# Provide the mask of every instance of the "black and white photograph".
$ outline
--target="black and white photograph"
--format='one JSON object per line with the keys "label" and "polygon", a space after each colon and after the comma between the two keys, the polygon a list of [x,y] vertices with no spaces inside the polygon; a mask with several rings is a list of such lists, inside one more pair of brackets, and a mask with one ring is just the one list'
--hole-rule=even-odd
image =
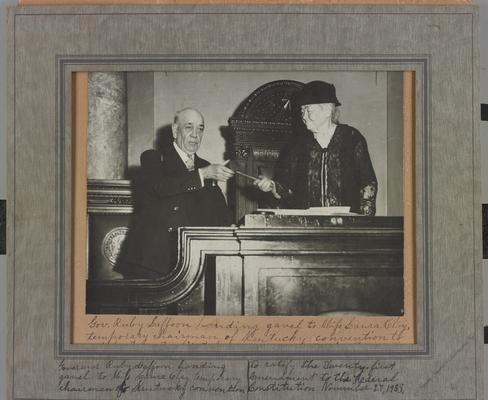
{"label": "black and white photograph", "polygon": [[88,229],[86,279],[86,311],[90,314],[224,315],[325,316],[346,314],[368,316],[400,316],[404,314],[404,72],[400,71],[161,71],[153,72],[92,72],[88,73],[87,202]]}
{"label": "black and white photograph", "polygon": [[378,399],[482,399],[484,394],[482,240],[481,203],[487,204],[482,177],[488,135],[480,135],[480,103],[485,104],[479,43],[482,12],[464,0],[449,0],[447,4],[420,4],[412,0],[382,4],[324,2],[256,4],[221,1],[190,3],[150,0],[128,4],[74,3],[30,6],[27,0],[7,12],[6,124],[7,398],[12,400],[77,398],[199,400]]}

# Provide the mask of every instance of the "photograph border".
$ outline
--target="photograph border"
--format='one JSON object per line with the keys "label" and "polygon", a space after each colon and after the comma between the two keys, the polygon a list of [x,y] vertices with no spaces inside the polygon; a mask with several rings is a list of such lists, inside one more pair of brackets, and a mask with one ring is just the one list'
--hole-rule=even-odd
{"label": "photograph border", "polygon": [[[16,289],[20,289],[24,294],[33,284],[32,279],[26,283],[16,277],[16,257],[18,245],[25,245],[25,239],[18,236],[19,212],[27,212],[25,198],[22,203],[22,184],[26,184],[27,176],[18,176],[19,161],[16,156],[17,148],[25,148],[27,144],[18,137],[16,110],[26,104],[25,96],[17,95],[19,82],[16,67],[17,54],[16,21],[17,16],[57,16],[62,20],[65,16],[102,15],[134,15],[146,13],[153,15],[157,14],[157,10],[166,9],[171,11],[167,14],[184,15],[199,13],[215,13],[224,15],[231,14],[217,10],[230,6],[193,7],[189,10],[177,7],[162,7],[155,7],[41,7],[17,8],[10,11],[9,18],[10,38],[9,55],[9,122],[8,151],[9,155],[8,190],[9,195],[8,214],[8,225],[9,305],[9,338],[8,355],[10,396],[15,399],[15,365],[16,335],[15,331],[16,321],[21,311],[20,307],[16,309]],[[475,399],[481,398],[483,375],[478,365],[482,365],[482,339],[481,302],[482,298],[481,285],[481,223],[477,217],[480,200],[479,141],[478,127],[479,123],[478,94],[478,62],[477,9],[471,6],[458,6],[432,7],[428,6],[412,7],[393,6],[391,7],[335,6],[319,6],[324,14],[334,14],[338,15],[342,12],[359,16],[363,14],[381,14],[392,13],[396,15],[429,14],[434,21],[437,15],[466,15],[471,18],[471,26],[467,27],[472,42],[470,68],[472,78],[470,90],[472,103],[463,105],[465,110],[469,112],[469,119],[472,123],[471,135],[472,153],[467,155],[462,165],[472,165],[467,172],[470,179],[469,189],[472,194],[473,209],[465,210],[464,215],[468,214],[473,216],[467,222],[472,229],[473,242],[465,244],[462,248],[472,257],[473,272],[468,272],[473,286],[473,305],[474,325],[467,338],[467,343],[474,342],[474,365],[471,370],[450,372],[451,376],[468,376],[474,372],[475,386],[472,391]],[[415,152],[418,158],[421,153],[422,182],[416,182],[417,196],[421,195],[426,207],[427,217],[421,233],[416,223],[416,234],[426,234],[429,240],[423,241],[417,249],[427,261],[422,270],[427,281],[425,285],[426,295],[423,299],[426,313],[425,325],[426,333],[425,347],[418,354],[404,353],[395,353],[396,349],[404,349],[403,345],[391,345],[386,347],[361,345],[357,346],[341,345],[342,348],[351,350],[346,354],[358,359],[376,359],[381,354],[390,359],[401,360],[406,359],[439,361],[441,366],[437,370],[435,365],[425,369],[434,377],[443,370],[447,363],[465,349],[466,345],[456,348],[446,348],[446,357],[439,358],[435,346],[429,346],[434,340],[432,320],[440,305],[432,301],[435,296],[433,289],[434,267],[432,250],[434,245],[431,240],[437,238],[433,234],[431,221],[433,196],[431,192],[433,177],[442,174],[431,169],[433,148],[440,143],[428,134],[433,124],[440,121],[432,117],[433,113],[430,105],[443,99],[432,97],[432,73],[436,74],[437,90],[439,77],[446,76],[448,71],[455,66],[446,66],[443,71],[433,71],[432,55],[427,52],[422,52],[415,56],[423,66],[420,71],[423,84],[420,100],[422,116],[420,127],[417,116],[415,126],[416,139]],[[56,62],[51,65],[51,71],[56,73],[57,88],[49,88],[48,93],[55,92],[56,100],[54,130],[50,135],[57,140],[56,158],[54,162],[56,169],[55,190],[56,194],[55,231],[55,238],[64,238],[63,234],[70,222],[63,216],[59,217],[59,208],[65,206],[65,194],[62,187],[66,177],[62,165],[70,151],[65,154],[64,160],[59,158],[65,140],[57,128],[65,129],[70,119],[63,115],[61,97],[71,90],[67,83],[70,78],[64,72],[65,66],[69,64],[72,72],[76,71],[80,63],[86,62],[84,71],[90,69],[89,65],[102,60],[107,61],[109,57],[97,55],[89,56],[90,60],[79,60],[82,55],[70,55],[70,62],[62,63],[66,56],[58,55],[67,53],[57,53]],[[58,303],[71,289],[66,283],[66,272],[61,266],[66,260],[65,243],[56,241],[55,255],[56,265],[51,267],[56,277],[55,322],[53,340],[53,348],[42,349],[42,356],[58,360],[65,357],[83,360],[91,356],[66,343],[66,308],[63,302]],[[112,354],[104,353],[106,346],[84,346],[82,348],[91,349],[95,358],[110,358],[117,359],[128,357],[139,350],[130,346],[109,346],[114,350]],[[266,8],[265,14],[284,12],[290,14],[303,15],[309,6],[260,6],[260,11]],[[233,15],[257,9],[256,5],[235,7]],[[267,357],[293,359],[292,355],[281,351],[266,355]],[[44,388],[45,393],[36,393],[37,397],[44,396],[49,397],[52,389],[45,387],[37,377],[36,386]],[[360,349],[370,348],[381,349],[378,355],[372,353],[361,353]],[[346,355],[328,352],[326,358],[341,358]],[[163,354],[165,358],[181,357],[181,352]],[[225,359],[226,355],[211,353],[200,357],[204,358],[213,355],[220,359]],[[316,357],[313,352],[307,351],[298,358]],[[124,57],[125,65],[141,55]],[[40,102],[41,93],[31,95]],[[150,353],[138,354],[143,358],[148,358]],[[363,54],[344,56],[362,58]],[[455,282],[456,276],[450,275],[450,282]],[[449,41],[447,35],[438,40]],[[242,355],[233,355],[232,358],[242,358]],[[423,216],[416,214],[416,222]],[[159,355],[161,355],[161,346],[157,346]],[[193,352],[191,358],[200,358]],[[100,62],[95,69],[103,67]],[[455,330],[445,334],[454,335]],[[60,26],[51,26],[54,31]],[[403,58],[394,54],[390,57]],[[421,266],[417,264],[417,273]],[[71,62],[78,58],[78,63]],[[415,385],[414,381],[407,384]],[[436,226],[437,234],[440,228]],[[417,74],[417,83],[420,78]],[[410,54],[402,57],[408,58]],[[61,338],[56,336],[61,333]]]}
{"label": "photograph border", "polygon": [[[239,55],[210,57],[204,55],[179,57],[162,56],[140,57],[87,55],[82,57],[76,56],[57,56],[58,114],[57,118],[59,130],[57,151],[59,188],[57,234],[58,252],[58,287],[56,306],[61,317],[57,324],[59,333],[56,337],[58,353],[62,357],[79,356],[117,356],[136,357],[142,355],[155,358],[174,357],[251,357],[255,358],[284,356],[291,357],[343,357],[348,358],[368,356],[377,357],[429,355],[431,346],[430,321],[431,315],[429,281],[429,253],[414,254],[413,272],[414,278],[413,287],[422,287],[422,297],[414,294],[413,305],[416,324],[415,344],[401,344],[399,349],[391,350],[392,345],[370,344],[347,345],[358,347],[354,350],[343,350],[339,348],[320,350],[314,344],[289,346],[277,345],[254,345],[260,350],[233,350],[234,344],[204,345],[193,344],[186,350],[173,351],[162,347],[174,347],[174,345],[144,345],[137,350],[86,349],[86,345],[71,344],[72,315],[70,307],[66,307],[72,297],[70,282],[73,275],[66,274],[64,266],[68,258],[64,251],[70,247],[70,232],[68,220],[70,213],[70,176],[74,176],[74,171],[65,175],[71,147],[66,141],[71,137],[72,118],[70,114],[73,83],[73,74],[78,72],[153,71],[173,69],[180,71],[190,68],[191,72],[208,71],[224,66],[225,71],[231,71],[233,66],[237,66],[236,71],[259,71],[259,65],[266,64],[271,72],[302,71],[366,72],[381,71],[412,71],[417,78],[415,85],[416,93],[413,103],[422,107],[422,110],[414,110],[413,143],[429,143],[429,106],[424,99],[428,97],[429,67],[429,57],[418,55],[403,57],[362,55],[358,56],[320,56],[298,57],[294,55],[283,55],[276,57]],[[411,210],[412,218],[420,217],[422,221],[428,221],[429,204],[427,200],[429,191],[428,182],[424,177],[429,173],[429,147],[422,147],[422,153],[414,151],[418,167],[417,174],[412,183],[414,187],[419,184],[423,186],[422,190],[414,190],[423,197]],[[428,223],[424,223],[419,231],[417,223],[411,233],[416,239],[415,249],[428,249]],[[274,71],[271,66],[282,66]],[[272,348],[267,350],[262,347]]]}

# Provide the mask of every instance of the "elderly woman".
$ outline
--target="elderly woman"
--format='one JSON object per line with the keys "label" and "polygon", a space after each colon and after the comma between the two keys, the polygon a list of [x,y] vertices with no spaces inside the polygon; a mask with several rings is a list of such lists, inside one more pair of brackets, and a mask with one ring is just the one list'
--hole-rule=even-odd
{"label": "elderly woman", "polygon": [[298,120],[296,137],[290,145],[284,148],[278,161],[274,180],[262,177],[253,183],[264,192],[271,192],[283,208],[299,208],[341,206],[350,206],[352,212],[370,216],[375,215],[376,207],[377,181],[368,151],[366,140],[358,130],[350,126],[339,123],[337,118],[338,112],[337,107],[341,105],[337,98],[334,85],[321,81],[313,81],[305,85],[292,99],[292,105]]}

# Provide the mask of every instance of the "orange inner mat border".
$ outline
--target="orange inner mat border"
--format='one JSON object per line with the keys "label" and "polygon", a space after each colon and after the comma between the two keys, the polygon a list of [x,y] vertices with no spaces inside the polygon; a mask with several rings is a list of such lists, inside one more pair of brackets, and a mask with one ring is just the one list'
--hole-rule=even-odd
{"label": "orange inner mat border", "polygon": [[[162,340],[149,328],[155,320],[155,316],[147,315],[86,315],[85,310],[85,273],[87,264],[87,159],[88,105],[88,72],[77,72],[73,74],[72,98],[73,126],[72,137],[73,183],[72,194],[72,291],[71,340],[73,344],[105,344],[109,343],[124,344],[241,344],[282,344],[283,340],[273,340],[262,342],[263,338],[256,337],[256,341],[244,341],[238,333],[229,340],[229,330],[221,327],[227,324],[248,325],[258,327],[258,332],[266,330],[270,323],[274,323],[276,338],[287,337],[290,326],[295,326],[300,320],[320,326],[329,326],[351,323],[347,338],[332,338],[336,343],[353,344],[416,344],[415,305],[415,180],[414,128],[415,120],[415,73],[411,71],[404,71],[404,159],[403,163],[404,183],[404,315],[400,317],[353,317],[353,325],[350,319],[345,320],[335,317],[312,317],[292,316],[288,317],[236,316],[176,316],[168,317],[160,316],[158,321],[173,326],[176,333],[181,331],[177,328],[185,327],[192,332],[191,340],[187,336],[175,334]],[[303,330],[300,344],[317,344],[330,343],[325,340],[319,341],[314,330]],[[134,340],[134,330],[129,327],[132,320],[132,325],[143,326],[149,338]],[[373,328],[374,337],[362,338],[366,328]],[[403,331],[401,337],[390,338],[398,329],[388,329],[393,325]],[[114,329],[116,319],[127,327]],[[292,341],[286,344],[299,344]]]}

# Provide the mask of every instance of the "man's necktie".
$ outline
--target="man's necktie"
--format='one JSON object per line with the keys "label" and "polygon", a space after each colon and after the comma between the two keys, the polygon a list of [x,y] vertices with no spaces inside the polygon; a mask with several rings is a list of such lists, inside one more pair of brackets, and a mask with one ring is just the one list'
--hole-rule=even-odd
{"label": "man's necktie", "polygon": [[186,166],[189,172],[190,171],[194,171],[195,167],[194,162],[194,155],[187,154],[187,159],[185,161]]}

